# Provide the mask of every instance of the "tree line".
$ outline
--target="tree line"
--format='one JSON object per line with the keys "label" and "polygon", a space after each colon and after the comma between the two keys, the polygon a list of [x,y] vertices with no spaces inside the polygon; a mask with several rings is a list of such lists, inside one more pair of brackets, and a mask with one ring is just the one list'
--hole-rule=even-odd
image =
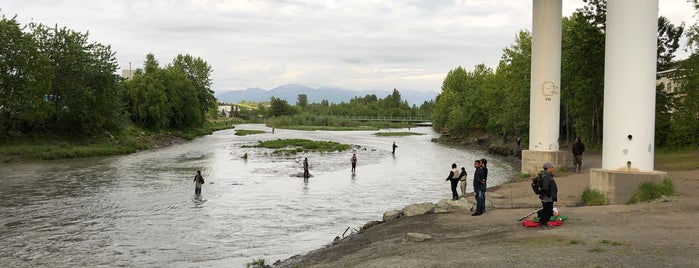
{"label": "tree line", "polygon": [[422,117],[429,118],[434,105],[434,101],[426,101],[418,107],[414,104],[410,105],[407,101],[402,99],[402,97],[397,89],[393,89],[392,93],[383,98],[380,98],[374,94],[370,94],[363,96],[357,96],[346,102],[334,103],[324,100],[318,103],[309,103],[308,98],[306,94],[299,94],[295,105],[291,105],[285,100],[274,97],[271,98],[268,106],[262,103],[256,105],[254,109],[244,108],[237,112],[235,116],[247,119],[252,119],[257,115],[267,118],[285,117],[292,116],[298,117],[325,116],[343,116],[394,117]]}
{"label": "tree line", "polygon": [[109,131],[118,131],[131,124],[147,129],[157,130],[166,129],[186,129],[202,127],[209,111],[214,109],[216,102],[211,89],[211,68],[204,60],[188,55],[179,55],[168,66],[160,67],[152,54],[147,54],[144,70],[138,70],[132,79],[124,81],[117,73],[118,66],[115,55],[110,46],[89,41],[88,35],[65,28],[53,27],[32,23],[21,25],[13,18],[2,15],[0,19],[0,139],[30,136],[34,134],[43,134],[70,137],[84,137]]}
{"label": "tree line", "polygon": [[[436,98],[432,119],[435,129],[448,128],[450,134],[457,137],[467,137],[475,133],[484,132],[502,135],[522,136],[526,142],[530,127],[529,116],[531,61],[531,32],[522,30],[516,35],[514,44],[504,49],[499,63],[495,70],[482,64],[477,65],[470,71],[460,66],[450,71],[443,81],[441,91]],[[569,17],[562,18],[561,90],[560,137],[561,142],[570,142],[577,137],[594,147],[602,147],[603,109],[606,1],[600,0],[587,0],[585,6],[577,10]],[[680,45],[679,41],[685,30],[684,22],[675,26],[667,18],[659,17],[658,30],[657,71],[677,69],[673,78],[681,82],[680,90],[674,93],[664,90],[665,85],[659,85],[656,90],[656,145],[663,147],[682,147],[699,145],[699,78],[696,74],[699,69],[698,47],[699,39],[699,28],[695,22],[686,35],[689,40],[688,46],[692,53],[688,59],[678,62],[674,60],[675,54]]]}

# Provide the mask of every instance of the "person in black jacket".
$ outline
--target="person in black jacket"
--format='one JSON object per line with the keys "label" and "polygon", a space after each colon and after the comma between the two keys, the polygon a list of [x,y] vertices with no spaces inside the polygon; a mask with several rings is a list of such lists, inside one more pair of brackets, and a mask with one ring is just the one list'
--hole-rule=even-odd
{"label": "person in black jacket", "polygon": [[557,201],[557,191],[558,191],[556,183],[553,177],[554,167],[550,162],[546,162],[543,166],[544,171],[541,178],[541,188],[542,192],[539,196],[542,203],[542,210],[540,214],[539,221],[539,226],[543,228],[549,228],[548,222],[550,218],[553,214],[553,203]]}
{"label": "person in black jacket", "polygon": [[574,172],[581,172],[582,156],[583,152],[585,151],[585,147],[583,143],[581,142],[579,138],[576,138],[574,144],[572,148],[572,152],[574,156]]}
{"label": "person in black jacket", "polygon": [[204,180],[201,174],[200,170],[197,170],[193,181],[195,184],[195,194],[201,194],[201,188],[204,183]]}
{"label": "person in black jacket", "polygon": [[474,174],[474,180],[473,184],[474,188],[474,192],[476,200],[476,212],[471,215],[474,216],[478,216],[482,215],[485,211],[485,195],[487,187],[487,178],[488,172],[486,159],[481,159],[475,161],[474,166],[477,166],[476,172]]}
{"label": "person in black jacket", "polygon": [[452,167],[448,177],[447,176],[446,180],[451,182],[452,200],[458,200],[459,196],[457,191],[457,187],[459,180],[459,169],[458,171],[457,166],[454,162],[451,167]]}

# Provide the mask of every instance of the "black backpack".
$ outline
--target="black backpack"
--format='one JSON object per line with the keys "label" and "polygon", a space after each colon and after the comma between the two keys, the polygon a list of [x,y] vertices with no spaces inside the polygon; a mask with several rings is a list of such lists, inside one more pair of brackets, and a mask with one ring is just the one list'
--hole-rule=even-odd
{"label": "black backpack", "polygon": [[543,192],[541,186],[542,177],[543,173],[539,173],[537,176],[532,179],[531,185],[532,189],[535,193],[535,194],[539,195]]}

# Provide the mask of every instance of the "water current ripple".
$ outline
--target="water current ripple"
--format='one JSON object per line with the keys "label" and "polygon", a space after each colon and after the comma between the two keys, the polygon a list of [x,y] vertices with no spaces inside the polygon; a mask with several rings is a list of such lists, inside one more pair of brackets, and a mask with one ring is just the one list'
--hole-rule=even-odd
{"label": "water current ripple", "polygon": [[[226,130],[182,144],[156,150],[115,157],[10,163],[0,164],[0,267],[193,267],[243,267],[252,260],[262,258],[271,262],[315,249],[330,242],[350,227],[350,232],[373,220],[380,220],[384,211],[419,202],[433,202],[450,197],[449,185],[444,180],[454,162],[471,172],[473,159],[488,157],[491,185],[498,184],[515,174],[512,161],[478,151],[430,142],[437,134],[427,128],[410,129],[426,135],[399,137],[380,137],[373,135],[375,131],[297,131],[277,129],[273,135],[264,125],[238,125],[237,129],[266,130],[263,134],[236,137],[234,130]],[[265,148],[241,148],[259,140],[299,138],[357,145],[358,165],[355,175],[350,172],[350,159],[352,152],[304,153],[292,156],[274,156]],[[201,196],[194,195],[192,179],[196,170],[201,170],[206,182]],[[298,177],[304,157],[308,157],[312,176],[308,181]],[[394,140],[399,147],[394,156],[389,151]]]}

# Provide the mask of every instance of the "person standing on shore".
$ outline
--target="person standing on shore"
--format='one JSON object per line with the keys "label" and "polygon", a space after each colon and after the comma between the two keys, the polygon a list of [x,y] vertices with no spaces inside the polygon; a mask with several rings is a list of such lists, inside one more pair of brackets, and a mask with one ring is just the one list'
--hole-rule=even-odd
{"label": "person standing on shore", "polygon": [[585,147],[583,143],[580,140],[580,138],[576,138],[572,150],[574,157],[574,172],[581,172],[582,156],[583,152],[585,151]]}
{"label": "person standing on shore", "polygon": [[485,211],[485,194],[487,186],[486,181],[487,183],[487,175],[488,171],[487,166],[487,159],[482,159],[475,162],[479,165],[475,175],[474,176],[474,191],[476,199],[476,212],[471,215],[474,216],[478,216],[482,215]]}
{"label": "person standing on shore", "polygon": [[197,170],[193,181],[195,184],[195,194],[201,194],[201,188],[204,183],[204,180],[201,174],[200,170]]}
{"label": "person standing on shore", "polygon": [[353,155],[351,159],[351,167],[352,165],[351,172],[354,173],[355,173],[356,169],[357,160],[356,153],[354,154]]}
{"label": "person standing on shore", "polygon": [[538,194],[542,204],[542,210],[539,216],[539,226],[542,228],[549,228],[552,227],[547,224],[549,220],[553,214],[553,203],[557,201],[557,191],[558,191],[556,183],[553,177],[554,168],[551,162],[546,162],[543,166],[544,171],[541,178],[541,194]]}
{"label": "person standing on shore", "polygon": [[453,163],[451,167],[452,167],[448,177],[447,176],[446,180],[451,182],[452,200],[458,200],[459,196],[457,191],[457,187],[459,180],[459,171],[457,167],[456,163]]}
{"label": "person standing on shore", "polygon": [[396,144],[394,140],[392,147],[392,154],[395,154],[395,151],[398,146]]}
{"label": "person standing on shore", "polygon": [[474,163],[474,167],[475,169],[473,177],[473,181],[474,197],[477,205],[478,201],[478,192],[477,190],[480,184],[477,182],[479,182],[481,177],[482,177],[482,171],[480,168],[480,160],[475,160]]}
{"label": "person standing on shore", "polygon": [[460,188],[462,196],[463,198],[466,194],[466,189],[467,177],[467,173],[465,169],[465,167],[461,167],[461,171],[459,177],[460,184]]}

